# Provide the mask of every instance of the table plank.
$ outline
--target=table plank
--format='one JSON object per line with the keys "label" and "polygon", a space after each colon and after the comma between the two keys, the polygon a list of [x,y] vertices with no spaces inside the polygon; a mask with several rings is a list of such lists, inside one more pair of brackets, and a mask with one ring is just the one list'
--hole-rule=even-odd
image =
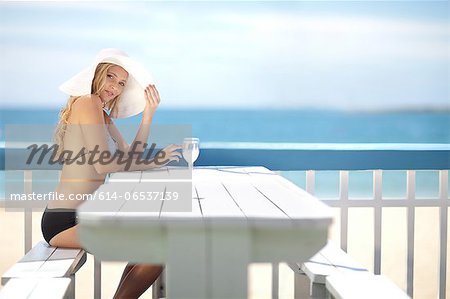
{"label": "table plank", "polygon": [[[180,206],[179,204],[179,200],[187,200],[183,198],[176,200],[164,200],[162,203],[162,207],[160,217],[162,221],[174,220],[177,218],[181,219],[187,218],[191,220],[194,218],[202,219],[202,213],[196,191],[190,182],[191,193],[190,204],[190,209],[188,210],[183,209],[183,211],[178,211]],[[167,187],[166,192],[177,192],[179,188],[174,188],[174,184],[168,184]]]}
{"label": "table plank", "polygon": [[192,177],[194,182],[203,182],[207,181],[218,180],[215,175],[216,171],[217,173],[217,168],[194,168],[193,170]]}
{"label": "table plank", "polygon": [[226,190],[239,208],[240,208],[247,218],[256,218],[289,220],[286,214],[271,202],[270,199],[256,189],[252,184],[252,179],[250,175],[246,173],[244,169],[234,169],[230,170],[222,170],[217,172],[218,177]]}
{"label": "table plank", "polygon": [[241,218],[245,218],[244,214],[232,199],[220,181],[216,180],[212,180],[208,182],[206,181],[195,181],[195,187],[196,191],[199,198],[199,202],[203,213],[203,217],[208,219],[219,218],[234,218],[236,219]]}
{"label": "table plank", "polygon": [[299,220],[303,222],[310,219],[316,219],[330,218],[332,215],[328,213],[324,213],[325,204],[317,200],[311,195],[295,186],[290,185],[293,183],[281,177],[265,171],[264,170],[252,168],[249,172],[249,176],[253,179],[251,181],[257,190],[258,190],[268,198],[287,215],[294,220]]}
{"label": "table plank", "polygon": [[142,171],[140,182],[144,182],[162,180],[168,180],[170,176],[169,175],[169,171],[167,167],[162,167],[164,168],[155,169],[146,171]]}
{"label": "table plank", "polygon": [[118,212],[126,202],[125,195],[133,190],[138,183],[134,181],[115,181],[117,182],[103,184],[93,193],[93,199],[81,205],[77,210],[77,216],[83,215],[85,221],[100,223],[106,218],[110,217]]}
{"label": "table plank", "polygon": [[116,214],[116,216],[121,217],[134,217],[143,216],[147,218],[152,217],[158,218],[162,207],[162,202],[160,194],[164,194],[165,190],[165,183],[160,181],[143,180],[143,181],[133,187],[130,186],[127,192],[129,192],[131,198],[124,203]]}
{"label": "table plank", "polygon": [[171,180],[192,180],[193,173],[192,169],[191,171],[188,167],[167,167],[170,177]]}
{"label": "table plank", "polygon": [[288,220],[287,214],[285,214],[272,203],[271,201],[251,185],[240,182],[224,182],[223,184],[230,195],[246,216],[248,218],[259,218],[270,219],[270,218],[282,220]]}
{"label": "table plank", "polygon": [[181,221],[186,218],[191,222],[193,218],[202,218],[200,207],[197,198],[192,182],[192,173],[187,168],[177,167],[168,168],[166,180],[164,181],[165,185],[165,192],[160,215],[160,220],[165,222],[176,221]]}
{"label": "table plank", "polygon": [[133,171],[131,172],[122,172],[110,173],[109,177],[107,181],[108,183],[121,182],[138,182],[140,181],[142,172],[140,171]]}
{"label": "table plank", "polygon": [[90,203],[89,210],[92,212],[96,212],[116,213],[122,207],[125,202],[125,194],[133,190],[138,183],[133,181],[128,182],[120,181],[121,182],[103,184],[98,188],[94,194],[95,202]]}

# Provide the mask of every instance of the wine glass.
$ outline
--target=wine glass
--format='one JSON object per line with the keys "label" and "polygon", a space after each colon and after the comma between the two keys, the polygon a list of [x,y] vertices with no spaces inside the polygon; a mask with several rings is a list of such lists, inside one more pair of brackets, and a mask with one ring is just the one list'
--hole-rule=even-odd
{"label": "wine glass", "polygon": [[199,155],[199,139],[197,138],[184,138],[182,148],[182,153],[183,157],[187,162],[190,169],[194,168],[193,167],[194,162],[195,162]]}

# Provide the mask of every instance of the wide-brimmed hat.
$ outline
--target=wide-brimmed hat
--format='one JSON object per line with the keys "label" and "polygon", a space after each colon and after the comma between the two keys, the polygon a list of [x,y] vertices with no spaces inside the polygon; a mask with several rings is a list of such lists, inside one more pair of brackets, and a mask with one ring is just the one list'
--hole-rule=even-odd
{"label": "wide-brimmed hat", "polygon": [[91,94],[91,87],[97,65],[100,63],[111,63],[120,66],[128,72],[128,79],[121,95],[115,106],[110,113],[110,116],[117,118],[123,118],[132,116],[144,111],[146,101],[144,92],[145,88],[149,84],[155,84],[151,75],[141,64],[131,59],[125,52],[117,49],[109,48],[100,51],[97,55],[92,65],[82,71],[64,83],[59,87],[61,91],[71,96],[81,96]]}

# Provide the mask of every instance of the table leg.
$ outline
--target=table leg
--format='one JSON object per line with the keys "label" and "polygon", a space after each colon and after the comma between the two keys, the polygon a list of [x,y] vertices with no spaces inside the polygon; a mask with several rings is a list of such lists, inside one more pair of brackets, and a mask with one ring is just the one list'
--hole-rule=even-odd
{"label": "table leg", "polygon": [[251,248],[250,243],[250,235],[248,229],[238,228],[235,230],[215,228],[213,226],[210,235],[210,247],[208,251],[210,256],[210,298],[215,299],[242,299],[247,298],[248,289],[247,276],[247,270],[250,259]]}
{"label": "table leg", "polygon": [[207,254],[206,235],[204,229],[184,227],[168,227],[168,238],[167,242],[168,246],[166,272],[166,295],[168,299],[205,299],[209,298],[207,295],[207,270],[205,261]]}

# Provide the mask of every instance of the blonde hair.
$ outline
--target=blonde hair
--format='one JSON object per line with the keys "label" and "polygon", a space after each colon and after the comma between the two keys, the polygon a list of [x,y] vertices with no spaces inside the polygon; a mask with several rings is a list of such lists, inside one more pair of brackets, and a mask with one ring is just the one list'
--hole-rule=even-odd
{"label": "blonde hair", "polygon": [[[56,156],[59,161],[61,153],[64,149],[64,138],[69,118],[72,110],[73,104],[82,96],[70,96],[65,107],[60,110],[59,121],[54,134],[54,141],[57,146]],[[97,65],[91,87],[91,94],[99,95],[103,90],[107,73],[110,68],[117,65],[109,63],[101,63]],[[115,108],[120,98],[120,95],[108,102],[104,107],[111,111]]]}

